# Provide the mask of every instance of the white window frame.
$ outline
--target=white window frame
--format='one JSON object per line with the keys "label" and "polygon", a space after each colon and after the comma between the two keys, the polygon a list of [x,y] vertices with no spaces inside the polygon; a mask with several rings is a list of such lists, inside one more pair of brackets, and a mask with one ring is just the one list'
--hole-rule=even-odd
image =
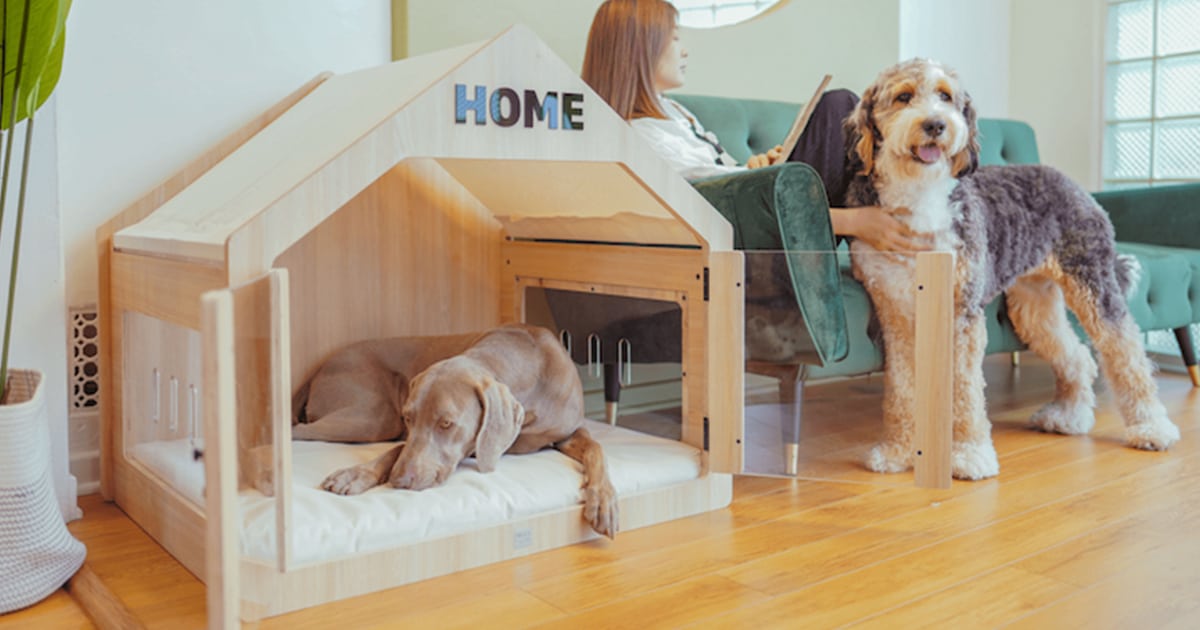
{"label": "white window frame", "polygon": [[[1108,44],[1116,34],[1110,32],[1107,14],[1104,20],[1104,80],[1107,84],[1108,69],[1121,65],[1150,62],[1150,99],[1149,116],[1140,118],[1111,118],[1105,113],[1103,117],[1102,144],[1108,145],[1108,129],[1116,124],[1142,123],[1150,125],[1148,178],[1129,178],[1109,177],[1102,163],[1101,170],[1102,188],[1108,189],[1141,185],[1172,184],[1200,182],[1200,174],[1190,178],[1156,178],[1154,165],[1159,124],[1182,120],[1194,120],[1200,123],[1200,113],[1170,116],[1159,116],[1156,110],[1158,67],[1161,61],[1180,57],[1195,56],[1200,53],[1200,49],[1163,55],[1158,53],[1158,15],[1161,0],[1149,0],[1152,4],[1151,31],[1151,52],[1149,56],[1117,60],[1107,59]],[[1106,10],[1111,11],[1114,6],[1136,2],[1142,0],[1106,0]],[[1106,85],[1101,94],[1104,101],[1104,112],[1110,111],[1109,94]],[[1103,151],[1107,154],[1108,146],[1102,146]],[[1200,100],[1200,89],[1196,97]]]}
{"label": "white window frame", "polygon": [[[752,18],[744,18],[738,21],[716,22],[716,11],[722,8],[745,7],[751,7],[755,9],[754,17],[759,15],[774,5],[782,3],[787,0],[712,0],[703,6],[678,6],[682,3],[675,3],[679,14],[680,25],[692,28],[714,28],[738,23]],[[706,13],[708,20],[703,19]]]}

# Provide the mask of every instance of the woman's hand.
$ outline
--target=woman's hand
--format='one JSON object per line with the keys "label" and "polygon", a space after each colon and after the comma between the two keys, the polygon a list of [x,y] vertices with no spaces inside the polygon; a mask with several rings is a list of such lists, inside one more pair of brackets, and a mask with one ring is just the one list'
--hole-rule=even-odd
{"label": "woman's hand", "polygon": [[776,163],[782,156],[782,147],[777,145],[764,154],[758,154],[751,157],[746,164],[747,168],[752,169],[771,165]]}
{"label": "woman's hand", "polygon": [[904,252],[927,251],[932,249],[933,244],[929,236],[912,230],[908,225],[896,217],[912,214],[907,208],[884,209],[877,206],[863,207],[835,210],[844,214],[839,222],[837,214],[834,215],[834,232],[860,239],[875,249],[881,251]]}

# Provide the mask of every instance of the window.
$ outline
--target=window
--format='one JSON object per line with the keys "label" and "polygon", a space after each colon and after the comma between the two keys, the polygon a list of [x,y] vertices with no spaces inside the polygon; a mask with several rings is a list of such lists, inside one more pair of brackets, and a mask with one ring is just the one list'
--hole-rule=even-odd
{"label": "window", "polygon": [[[1109,0],[1106,38],[1105,127],[1103,167],[1104,187],[1108,189],[1200,181],[1200,0]],[[1153,331],[1146,334],[1147,349],[1167,355],[1177,355],[1178,347],[1171,331]],[[1200,326],[1192,326],[1189,331],[1195,344],[1200,344]]]}
{"label": "window", "polygon": [[1109,0],[1106,40],[1105,123],[1103,162],[1104,187],[1108,189],[1200,181],[1200,0]]}
{"label": "window", "polygon": [[697,28],[710,28],[742,22],[759,14],[776,4],[779,0],[672,0],[679,12],[680,25]]}

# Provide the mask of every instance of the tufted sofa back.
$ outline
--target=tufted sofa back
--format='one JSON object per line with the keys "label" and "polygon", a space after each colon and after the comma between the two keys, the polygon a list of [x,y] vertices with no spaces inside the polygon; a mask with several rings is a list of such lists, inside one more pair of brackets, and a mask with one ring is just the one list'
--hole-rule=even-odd
{"label": "tufted sofa back", "polygon": [[[706,128],[715,133],[727,151],[742,163],[752,155],[764,152],[782,141],[800,108],[800,104],[775,101],[679,94],[671,96],[692,111]],[[981,148],[980,163],[984,165],[999,164],[1027,164],[1040,162],[1033,128],[1024,122],[1012,120],[983,118],[978,121]]]}

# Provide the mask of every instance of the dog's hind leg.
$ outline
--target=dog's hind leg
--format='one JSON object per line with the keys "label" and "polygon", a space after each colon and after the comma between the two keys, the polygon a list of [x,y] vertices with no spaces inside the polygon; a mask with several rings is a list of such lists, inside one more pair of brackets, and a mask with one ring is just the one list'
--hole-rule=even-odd
{"label": "dog's hind leg", "polygon": [[580,463],[583,468],[583,482],[582,486],[584,497],[583,517],[598,534],[613,539],[619,527],[618,503],[615,491],[609,479],[602,447],[592,439],[586,428],[580,427],[567,438],[554,444],[554,448]]}
{"label": "dog's hind leg", "polygon": [[391,403],[372,404],[366,404],[338,409],[313,421],[294,425],[291,430],[293,439],[348,443],[393,441],[404,433],[404,426]]}
{"label": "dog's hind leg", "polygon": [[[1096,294],[1076,278],[1064,274],[1060,280],[1066,300],[1087,332],[1098,355],[1105,377],[1112,389],[1126,426],[1126,443],[1132,447],[1148,450],[1164,450],[1180,438],[1179,430],[1169,419],[1165,408],[1158,397],[1151,364],[1140,341],[1138,329],[1120,297],[1110,302],[1116,305],[1105,312],[1100,308],[1101,301]],[[1107,290],[1121,294],[1115,279],[1107,283]]]}
{"label": "dog's hind leg", "polygon": [[885,351],[883,409],[884,436],[882,441],[871,448],[865,459],[865,466],[872,471],[884,473],[897,473],[906,471],[912,467],[914,436],[915,388],[914,321],[896,311],[895,307],[876,297],[874,301],[884,334]]}
{"label": "dog's hind leg", "polygon": [[955,319],[955,362],[953,404],[953,420],[952,475],[959,479],[977,480],[996,476],[999,472],[998,458],[991,439],[991,424],[987,416],[982,365],[987,338],[985,321],[981,314],[969,315],[959,314]]}
{"label": "dog's hind leg", "polygon": [[1030,419],[1031,426],[1043,431],[1065,434],[1086,434],[1095,424],[1095,397],[1093,385],[1099,370],[1089,350],[1078,338],[1067,319],[1062,291],[1052,280],[1042,275],[1028,275],[1019,279],[1007,292],[1008,315],[1018,335],[1031,349],[1050,363],[1056,377],[1056,392],[1054,400],[1036,411]]}

